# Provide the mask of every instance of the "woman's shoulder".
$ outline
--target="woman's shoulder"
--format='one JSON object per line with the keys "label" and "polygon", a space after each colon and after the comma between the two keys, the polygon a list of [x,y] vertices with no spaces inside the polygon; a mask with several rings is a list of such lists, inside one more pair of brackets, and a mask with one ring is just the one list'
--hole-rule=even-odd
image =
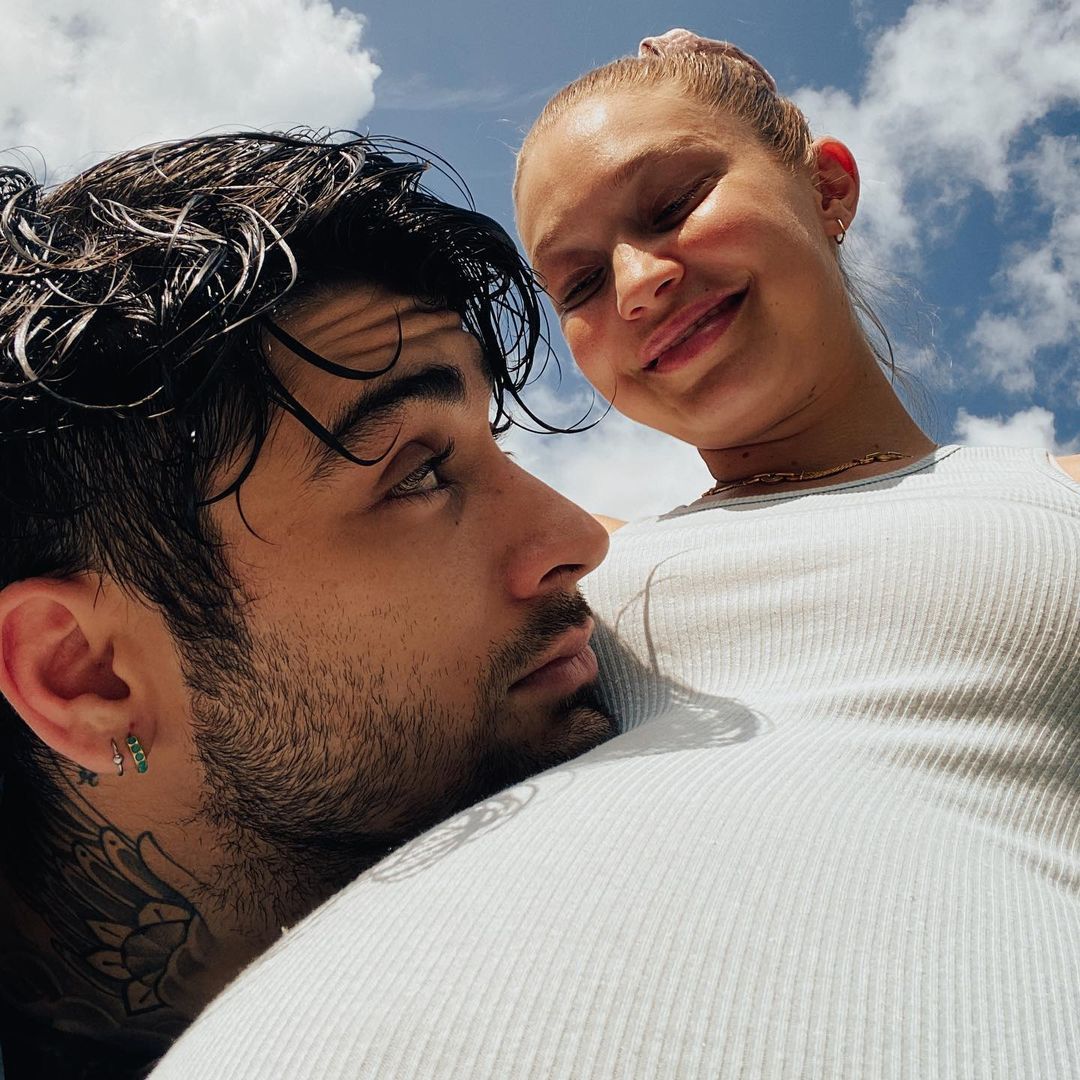
{"label": "woman's shoulder", "polygon": [[624,520],[615,518],[604,515],[596,514],[592,514],[595,520],[605,527],[609,535],[613,533],[628,523]]}
{"label": "woman's shoulder", "polygon": [[1080,454],[1066,456],[1058,456],[1055,461],[1069,477],[1080,484]]}

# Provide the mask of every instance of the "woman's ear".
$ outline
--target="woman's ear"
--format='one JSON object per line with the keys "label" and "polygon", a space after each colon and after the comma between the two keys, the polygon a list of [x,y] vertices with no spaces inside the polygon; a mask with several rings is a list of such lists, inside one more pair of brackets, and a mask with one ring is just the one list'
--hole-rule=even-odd
{"label": "woman's ear", "polygon": [[114,587],[107,589],[96,575],[78,575],[67,579],[35,578],[16,582],[0,591],[0,690],[20,717],[52,751],[94,772],[104,773],[112,768],[112,739],[120,746],[139,720],[139,739],[149,738],[139,701],[124,676],[129,598]]}
{"label": "woman's ear", "polygon": [[849,228],[856,212],[860,190],[860,180],[857,164],[850,150],[841,142],[826,135],[814,141],[812,148],[814,167],[814,185],[819,197],[819,209],[828,234],[833,237]]}

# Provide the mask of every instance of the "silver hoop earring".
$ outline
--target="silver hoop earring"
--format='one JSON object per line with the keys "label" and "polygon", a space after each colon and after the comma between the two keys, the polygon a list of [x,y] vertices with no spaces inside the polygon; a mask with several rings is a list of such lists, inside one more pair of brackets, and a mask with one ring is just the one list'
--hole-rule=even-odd
{"label": "silver hoop earring", "polygon": [[113,752],[112,761],[116,767],[118,776],[123,776],[124,770],[124,760],[114,738],[110,740]]}
{"label": "silver hoop earring", "polygon": [[839,227],[839,232],[835,239],[835,241],[838,246],[843,244],[846,237],[846,231],[841,219],[835,219]]}

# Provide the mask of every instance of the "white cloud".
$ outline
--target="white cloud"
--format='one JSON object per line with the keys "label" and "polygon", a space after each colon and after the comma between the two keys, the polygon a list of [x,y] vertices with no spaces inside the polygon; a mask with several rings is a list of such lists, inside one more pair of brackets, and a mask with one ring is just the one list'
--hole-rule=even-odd
{"label": "white cloud", "polygon": [[1005,268],[999,276],[1000,308],[980,316],[970,337],[980,369],[1010,392],[1031,392],[1036,384],[1035,359],[1040,349],[1071,345],[1074,360],[1080,353],[1076,344],[1080,336],[1080,137],[1045,137],[1023,164],[1037,199],[1052,213],[1049,231],[1032,244],[1015,245],[1009,253]]}
{"label": "white cloud", "polygon": [[803,89],[794,94],[816,131],[829,131],[849,142],[861,166],[864,195],[848,251],[875,276],[874,266],[919,273],[924,256],[952,245],[955,228],[977,191],[989,193],[1000,212],[999,225],[1007,237],[1026,236],[1007,251],[998,276],[998,294],[992,310],[972,314],[964,374],[991,380],[1008,392],[1029,394],[1037,389],[1044,351],[1076,341],[1080,322],[1080,191],[1076,140],[1044,136],[1037,152],[1029,150],[1041,123],[1057,109],[1080,109],[1080,4],[1055,0],[915,0],[900,21],[875,39],[859,95],[833,89]]}
{"label": "white cloud", "polygon": [[[592,429],[576,434],[535,435],[514,428],[504,442],[519,464],[591,512],[628,520],[657,515],[696,498],[713,482],[695,448],[633,422],[612,410]],[[531,408],[546,421],[566,425],[579,421],[590,406],[590,393],[554,391],[548,383],[532,387],[526,398]]]}
{"label": "white cloud", "polygon": [[873,23],[874,15],[871,7],[870,0],[851,0],[851,10],[852,18],[857,28],[862,31],[866,31]]}
{"label": "white cloud", "polygon": [[4,60],[0,70],[0,149],[18,147],[36,171],[43,155],[49,180],[57,180],[120,150],[162,139],[186,136],[216,128],[351,127],[371,108],[378,67],[360,45],[363,17],[322,0],[6,0],[4,14]]}
{"label": "white cloud", "polygon": [[505,104],[512,94],[506,85],[499,83],[469,87],[453,87],[436,83],[424,72],[403,78],[390,80],[380,84],[379,109],[394,109],[406,111],[422,111],[493,108]]}
{"label": "white cloud", "polygon": [[961,407],[956,418],[955,430],[957,441],[967,445],[1028,447],[1044,447],[1057,454],[1071,454],[1080,451],[1080,437],[1067,442],[1058,442],[1055,415],[1043,407],[1032,407],[1009,416],[981,417],[973,415]]}
{"label": "white cloud", "polygon": [[1017,137],[1060,105],[1080,102],[1080,5],[1049,0],[916,0],[899,23],[876,38],[859,98],[837,89],[801,89],[794,95],[816,131],[828,131],[847,141],[859,159],[864,185],[864,200],[854,235],[864,236],[874,259],[887,265],[899,256],[914,257],[927,240],[946,242],[951,216],[976,186],[999,196],[1007,193],[1017,168],[1014,152]]}

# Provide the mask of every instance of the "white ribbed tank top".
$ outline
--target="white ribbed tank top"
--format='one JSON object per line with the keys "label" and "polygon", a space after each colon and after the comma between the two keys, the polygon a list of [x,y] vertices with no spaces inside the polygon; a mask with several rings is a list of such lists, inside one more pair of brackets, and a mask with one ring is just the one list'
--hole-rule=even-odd
{"label": "white ribbed tank top", "polygon": [[611,558],[585,584],[605,628],[597,641],[609,699],[631,730],[601,747],[452,819],[374,868],[304,923],[214,1003],[153,1076],[334,1078],[357,1077],[655,1078],[1080,1078],[1080,489],[1040,451],[946,448],[889,476],[805,492],[699,503],[615,534]]}

